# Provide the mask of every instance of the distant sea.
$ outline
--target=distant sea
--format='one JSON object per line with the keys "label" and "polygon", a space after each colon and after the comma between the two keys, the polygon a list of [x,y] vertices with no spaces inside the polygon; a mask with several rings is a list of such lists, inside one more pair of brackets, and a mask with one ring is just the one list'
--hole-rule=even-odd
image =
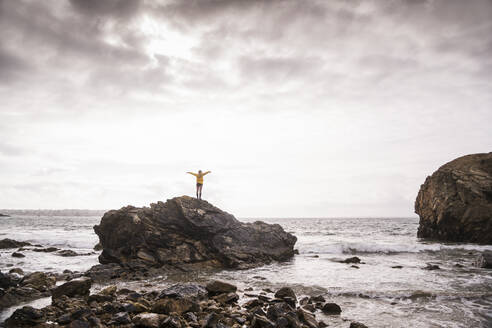
{"label": "distant sea", "polygon": [[[416,237],[418,218],[302,218],[296,219],[266,218],[260,220],[270,223],[278,223],[299,238],[296,246],[300,254],[289,262],[272,264],[254,269],[241,271],[223,271],[212,274],[213,278],[228,280],[243,288],[250,286],[259,290],[266,288],[274,289],[284,286],[291,286],[299,296],[320,294],[340,305],[343,311],[341,316],[316,315],[332,327],[348,327],[348,320],[360,321],[371,327],[492,327],[492,270],[476,268],[472,264],[478,253],[485,250],[492,250],[492,246],[469,244],[443,243],[420,240]],[[102,212],[42,212],[10,212],[11,217],[0,217],[0,239],[7,238],[87,253],[91,252],[98,239],[92,227],[99,222]],[[12,250],[0,250],[0,269],[3,273],[14,267],[22,268],[25,272],[40,271],[60,272],[66,269],[83,271],[98,263],[97,258],[99,252],[88,256],[62,257],[49,253],[24,251],[25,258],[15,258],[11,256]],[[138,289],[160,288],[178,281],[204,281],[211,278],[209,274],[195,273],[187,275],[154,277],[147,281],[130,282],[125,285]],[[365,263],[354,266],[337,262],[351,256],[357,256]],[[49,298],[36,301],[31,305],[42,307],[49,303]],[[0,313],[0,323],[13,312],[12,308]],[[423,269],[428,263],[438,265],[440,269],[431,271]],[[254,219],[240,219],[245,222]]]}

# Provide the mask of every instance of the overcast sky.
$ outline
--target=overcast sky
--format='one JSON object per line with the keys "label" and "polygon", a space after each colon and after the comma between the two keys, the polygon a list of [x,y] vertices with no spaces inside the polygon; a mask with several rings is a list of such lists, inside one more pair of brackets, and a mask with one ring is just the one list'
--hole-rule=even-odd
{"label": "overcast sky", "polygon": [[109,209],[131,204],[139,206],[185,194],[194,195],[195,181],[186,171],[212,170],[205,180],[203,198],[239,217],[413,216],[413,204],[421,183],[442,164],[465,154],[492,151],[492,0],[294,1],[226,0],[174,1],[93,0],[49,1],[0,0],[0,208],[74,208]]}

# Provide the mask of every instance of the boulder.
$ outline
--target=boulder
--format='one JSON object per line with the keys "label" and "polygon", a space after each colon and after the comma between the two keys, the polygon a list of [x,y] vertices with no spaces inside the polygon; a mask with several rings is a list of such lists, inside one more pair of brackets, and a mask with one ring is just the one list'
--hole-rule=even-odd
{"label": "boulder", "polygon": [[12,257],[21,258],[25,257],[25,255],[19,252],[13,252],[11,255]]}
{"label": "boulder", "polygon": [[350,327],[348,328],[368,328],[367,326],[359,322],[351,322]]}
{"label": "boulder", "polygon": [[296,310],[299,320],[310,328],[319,328],[319,325],[314,315],[303,310],[303,309],[300,308]]}
{"label": "boulder", "polygon": [[61,297],[63,294],[69,297],[82,296],[87,296],[89,295],[92,282],[90,278],[85,277],[83,278],[75,279],[58,286],[52,290],[52,295],[53,299]]}
{"label": "boulder", "polygon": [[0,249],[18,248],[20,247],[27,246],[31,246],[31,244],[27,242],[18,241],[7,238],[0,240]]}
{"label": "boulder", "polygon": [[43,312],[30,306],[25,306],[16,310],[5,322],[5,327],[10,328],[14,328],[29,327],[38,325],[44,322],[45,318]]}
{"label": "boulder", "polygon": [[93,227],[99,237],[103,250],[99,258],[101,264],[114,263],[128,265],[135,263],[151,266],[188,267],[192,269],[221,268],[249,268],[276,260],[281,261],[290,259],[294,254],[293,248],[297,237],[285,232],[279,224],[268,224],[259,221],[252,223],[242,223],[233,216],[204,201],[186,196],[182,196],[142,208],[128,206],[118,210],[113,210],[104,214],[99,225]]}
{"label": "boulder", "polygon": [[216,295],[224,293],[236,292],[237,288],[237,287],[229,283],[217,280],[213,280],[206,285],[206,289],[210,295]]}
{"label": "boulder", "polygon": [[442,166],[430,176],[426,178],[425,182],[421,187],[415,202],[415,211],[420,218],[417,236],[423,238],[430,238],[444,241],[459,242],[469,242],[485,244],[492,244],[492,153],[487,153],[467,155],[454,160]]}
{"label": "boulder", "polygon": [[195,284],[191,283],[182,283],[180,284],[176,284],[166,288],[162,290],[160,294],[159,293],[159,298],[182,298],[189,297],[193,298],[198,299],[204,298],[207,294],[207,290],[200,285]]}
{"label": "boulder", "polygon": [[152,312],[162,314],[169,314],[173,313],[182,314],[189,311],[193,311],[195,312],[199,310],[199,305],[195,302],[187,298],[179,298],[175,299],[160,299],[154,304],[152,308]]}
{"label": "boulder", "polygon": [[342,311],[339,305],[335,303],[325,303],[322,308],[323,313],[332,315],[335,314],[340,314]]}
{"label": "boulder", "polygon": [[492,251],[485,251],[479,255],[478,256],[475,262],[475,266],[482,268],[492,269]]}
{"label": "boulder", "polygon": [[7,289],[10,287],[16,286],[17,283],[13,280],[11,275],[0,272],[0,288]]}
{"label": "boulder", "polygon": [[275,293],[275,297],[281,299],[286,300],[286,298],[294,300],[294,305],[297,301],[297,300],[295,292],[289,287],[282,287]]}
{"label": "boulder", "polygon": [[153,313],[142,313],[133,317],[132,322],[135,326],[145,328],[159,328],[160,324],[165,318],[165,316],[159,314]]}
{"label": "boulder", "polygon": [[56,278],[43,272],[34,272],[32,273],[27,275],[21,280],[20,285],[34,288],[34,289],[42,291],[47,290],[52,287],[56,284]]}
{"label": "boulder", "polygon": [[344,263],[350,264],[353,263],[361,263],[360,257],[359,259],[356,255],[355,257],[346,258],[346,259],[339,262]]}

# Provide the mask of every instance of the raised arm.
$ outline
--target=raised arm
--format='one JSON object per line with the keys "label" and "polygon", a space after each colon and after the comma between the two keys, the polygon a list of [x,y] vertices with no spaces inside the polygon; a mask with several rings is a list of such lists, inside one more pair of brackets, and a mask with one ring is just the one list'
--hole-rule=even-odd
{"label": "raised arm", "polygon": [[191,172],[187,172],[185,173],[190,174],[196,177],[198,175],[195,173]]}
{"label": "raised arm", "polygon": [[205,175],[211,173],[211,171],[208,171],[204,173],[202,174]]}

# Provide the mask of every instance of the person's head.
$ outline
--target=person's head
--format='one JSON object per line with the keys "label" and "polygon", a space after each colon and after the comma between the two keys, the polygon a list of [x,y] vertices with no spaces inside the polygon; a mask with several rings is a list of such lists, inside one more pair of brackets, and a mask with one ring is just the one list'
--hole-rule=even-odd
{"label": "person's head", "polygon": [[203,172],[200,170],[197,172],[200,174]]}

